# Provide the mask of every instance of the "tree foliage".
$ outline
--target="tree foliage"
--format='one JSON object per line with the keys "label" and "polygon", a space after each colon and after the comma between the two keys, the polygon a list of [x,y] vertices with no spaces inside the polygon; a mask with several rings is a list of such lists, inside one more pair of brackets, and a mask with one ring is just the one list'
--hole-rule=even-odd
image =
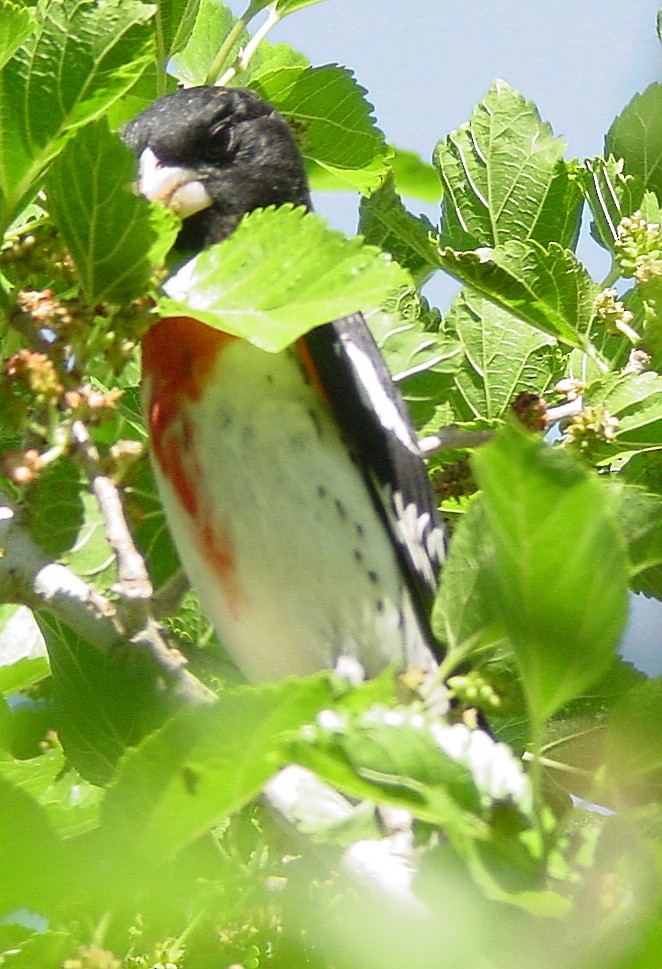
{"label": "tree foliage", "polygon": [[[33,5],[0,0],[0,179],[2,355],[0,402],[0,962],[15,969],[259,966],[595,967],[657,969],[661,928],[661,686],[617,657],[631,591],[662,599],[662,84],[634,96],[607,132],[604,155],[573,161],[532,103],[499,79],[464,126],[439,140],[431,165],[391,146],[376,124],[366,92],[344,66],[312,66],[302,52],[265,40],[270,26],[316,0],[253,0],[239,19],[217,0],[49,0]],[[440,675],[449,690],[426,702],[390,672],[357,687],[326,674],[257,688],[239,682],[191,592],[184,591],[149,466],[139,396],[139,340],[157,313],[175,305],[236,333],[274,352],[321,322],[362,308],[428,444],[430,471],[453,533],[433,620],[447,651]],[[253,212],[230,239],[200,255],[188,273],[160,289],[178,220],[132,192],[134,161],[116,135],[121,125],[177,82],[241,84],[269,99],[291,122],[315,187],[358,190],[360,238],[346,239],[316,216],[286,209]],[[574,251],[584,215],[612,264],[607,280],[594,281]],[[442,314],[419,291],[440,270],[460,279],[462,289]],[[402,196],[427,199],[442,197],[438,227],[409,211]]]}

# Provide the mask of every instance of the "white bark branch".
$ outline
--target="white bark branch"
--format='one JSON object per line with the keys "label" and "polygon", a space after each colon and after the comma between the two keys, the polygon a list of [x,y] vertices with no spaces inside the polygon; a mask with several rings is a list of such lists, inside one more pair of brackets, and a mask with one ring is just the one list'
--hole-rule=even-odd
{"label": "white bark branch", "polygon": [[181,699],[193,703],[208,702],[216,696],[186,669],[186,660],[180,652],[169,647],[156,623],[147,619],[140,628],[128,631],[114,604],[64,566],[49,559],[33,541],[27,530],[17,519],[16,511],[7,494],[0,490],[0,601],[25,605],[35,611],[47,611],[67,625],[93,648],[105,654],[114,647],[130,643],[149,652],[157,672]]}
{"label": "white bark branch", "polygon": [[98,451],[90,438],[88,428],[82,420],[76,420],[72,426],[72,436],[85,471],[100,508],[104,522],[107,538],[116,558],[119,582],[117,590],[124,599],[136,602],[149,603],[153,593],[151,582],[142,556],[137,549],[126,521],[119,491],[113,480],[102,472]]}
{"label": "white bark branch", "polygon": [[49,559],[33,541],[26,529],[17,522],[15,510],[7,495],[0,490],[0,601],[24,604],[34,610],[47,610],[54,614],[102,652],[106,652],[120,637],[120,628],[115,606],[67,568]]}

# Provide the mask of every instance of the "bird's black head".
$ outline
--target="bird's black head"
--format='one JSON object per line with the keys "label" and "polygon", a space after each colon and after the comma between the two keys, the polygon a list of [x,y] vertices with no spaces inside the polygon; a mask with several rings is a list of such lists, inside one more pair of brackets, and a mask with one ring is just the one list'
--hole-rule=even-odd
{"label": "bird's black head", "polygon": [[162,200],[185,220],[177,241],[177,248],[183,251],[197,251],[229,236],[244,214],[256,208],[289,203],[312,207],[302,157],[285,120],[266,101],[247,89],[201,86],[177,91],[154,102],[125,127],[122,139],[137,154],[140,167],[138,187],[147,198]]}

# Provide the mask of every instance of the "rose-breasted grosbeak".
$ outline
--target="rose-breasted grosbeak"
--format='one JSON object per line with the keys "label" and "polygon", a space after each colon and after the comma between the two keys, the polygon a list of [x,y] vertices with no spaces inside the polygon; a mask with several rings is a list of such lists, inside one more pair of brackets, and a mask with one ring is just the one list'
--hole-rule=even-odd
{"label": "rose-breasted grosbeak", "polygon": [[[444,536],[410,419],[360,313],[315,328],[285,351],[273,355],[188,317],[166,318],[152,326],[143,340],[143,392],[158,483],[168,521],[183,564],[225,647],[250,681],[264,681],[334,666],[342,655],[354,656],[369,676],[391,663],[404,668],[431,669],[436,648],[429,627],[429,612],[444,551]],[[150,199],[161,199],[184,218],[177,246],[190,252],[226,238],[250,209],[286,203],[311,207],[303,160],[284,119],[252,91],[199,86],[176,92],[155,102],[125,127],[124,139],[139,158],[139,190]]]}

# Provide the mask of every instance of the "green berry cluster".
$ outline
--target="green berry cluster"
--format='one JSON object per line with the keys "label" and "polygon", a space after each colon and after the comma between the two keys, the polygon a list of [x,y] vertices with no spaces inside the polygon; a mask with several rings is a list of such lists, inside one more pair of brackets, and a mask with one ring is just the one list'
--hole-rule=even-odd
{"label": "green berry cluster", "polygon": [[473,494],[477,491],[477,487],[468,458],[463,458],[447,464],[442,467],[434,470],[432,477],[434,488],[440,502],[452,499],[459,501],[463,497]]}
{"label": "green berry cluster", "polygon": [[474,670],[464,674],[449,677],[448,684],[454,698],[464,705],[481,709],[495,711],[501,707],[501,699],[489,681],[478,671]]}
{"label": "green berry cluster", "polygon": [[623,218],[617,229],[618,238],[615,243],[615,252],[617,261],[623,276],[635,279],[640,285],[662,276],[662,233],[659,225],[655,223],[648,223],[639,211],[630,216]]}
{"label": "green berry cluster", "polygon": [[602,405],[585,407],[571,422],[566,429],[566,445],[585,457],[590,457],[598,446],[614,442],[618,429],[618,419],[610,415]]}
{"label": "green berry cluster", "polygon": [[639,338],[637,333],[632,329],[631,325],[634,319],[634,314],[625,308],[624,303],[618,299],[617,289],[607,288],[597,296],[594,304],[597,316],[604,324],[606,331],[611,335],[625,335],[634,342],[638,342]]}

